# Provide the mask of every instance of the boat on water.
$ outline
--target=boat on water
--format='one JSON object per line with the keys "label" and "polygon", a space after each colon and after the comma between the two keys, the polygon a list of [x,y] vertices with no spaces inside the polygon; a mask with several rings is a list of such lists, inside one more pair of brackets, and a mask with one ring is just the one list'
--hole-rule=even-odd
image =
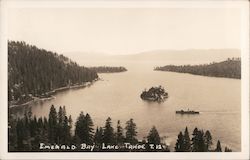
{"label": "boat on water", "polygon": [[189,109],[186,111],[182,110],[178,111],[176,111],[176,114],[199,114],[199,112],[197,111],[189,110]]}

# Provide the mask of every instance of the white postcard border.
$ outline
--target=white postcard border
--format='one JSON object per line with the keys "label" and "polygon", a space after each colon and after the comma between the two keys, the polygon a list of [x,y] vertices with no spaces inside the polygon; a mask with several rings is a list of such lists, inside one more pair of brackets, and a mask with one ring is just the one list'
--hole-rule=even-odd
{"label": "white postcard border", "polygon": [[[60,159],[58,158],[67,159],[249,159],[249,2],[246,0],[236,2],[228,0],[223,1],[205,0],[201,1],[191,0],[186,1],[182,0],[173,1],[161,0],[155,1],[151,0],[121,1],[115,1],[111,0],[105,1],[66,1],[61,0],[45,1],[37,0],[39,1],[21,0],[2,0],[0,3],[0,17],[1,15],[0,24],[0,36],[1,40],[0,51],[0,70],[1,74],[0,79],[1,80],[0,87],[1,96],[0,97],[1,107],[0,118],[1,122],[0,155],[0,159]],[[146,153],[144,152],[128,153],[114,152],[116,153],[104,152],[95,153],[97,152],[74,152],[70,153],[60,152],[55,153],[27,152],[8,152],[8,141],[7,100],[7,72],[7,37],[6,33],[8,32],[7,19],[7,10],[9,7],[22,8],[95,8],[168,8],[222,8],[226,7],[233,8],[240,8],[242,13],[241,20],[241,58],[242,62],[241,97],[242,107],[241,122],[241,152],[205,153],[178,153],[174,152],[166,153]]]}

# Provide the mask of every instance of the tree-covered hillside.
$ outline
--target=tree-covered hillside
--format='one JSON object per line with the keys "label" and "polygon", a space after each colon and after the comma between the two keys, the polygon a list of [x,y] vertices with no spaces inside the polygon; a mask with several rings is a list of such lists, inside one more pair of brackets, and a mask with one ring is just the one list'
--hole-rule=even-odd
{"label": "tree-covered hillside", "polygon": [[21,42],[9,41],[8,44],[8,97],[10,101],[18,103],[25,102],[29,100],[34,96],[38,96],[46,95],[46,93],[53,90],[57,88],[64,87],[72,85],[81,84],[85,82],[89,82],[97,78],[98,76],[96,72],[85,67],[80,66],[66,57],[53,52],[42,49],[40,49],[35,46],[24,43],[26,42]]}
{"label": "tree-covered hillside", "polygon": [[234,58],[230,59],[227,59],[226,61],[215,63],[200,65],[183,65],[181,66],[169,65],[161,67],[156,67],[155,70],[163,71],[167,71],[184,73],[188,73],[198,75],[209,76],[214,77],[218,77],[233,78],[240,79],[241,77],[241,59],[239,58]]}
{"label": "tree-covered hillside", "polygon": [[113,67],[103,66],[99,66],[97,67],[90,67],[90,69],[94,70],[98,73],[111,73],[120,72],[124,72],[128,70],[126,68],[121,66],[119,67]]}

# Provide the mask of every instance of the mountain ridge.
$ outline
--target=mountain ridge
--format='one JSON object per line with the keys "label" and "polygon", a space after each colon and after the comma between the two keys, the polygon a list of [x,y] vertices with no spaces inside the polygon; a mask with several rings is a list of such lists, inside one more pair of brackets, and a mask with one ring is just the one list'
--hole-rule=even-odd
{"label": "mountain ridge", "polygon": [[176,50],[154,50],[136,53],[134,54],[112,54],[114,55],[108,54],[99,54],[96,52],[92,54],[89,53],[91,52],[85,52],[71,53],[71,54],[67,56],[76,61],[80,63],[82,63],[88,61],[163,61],[176,62],[180,61],[185,63],[194,62],[194,60],[196,64],[215,62],[226,60],[227,58],[240,57],[240,51],[239,49],[235,49],[231,48],[233,49],[198,49]]}

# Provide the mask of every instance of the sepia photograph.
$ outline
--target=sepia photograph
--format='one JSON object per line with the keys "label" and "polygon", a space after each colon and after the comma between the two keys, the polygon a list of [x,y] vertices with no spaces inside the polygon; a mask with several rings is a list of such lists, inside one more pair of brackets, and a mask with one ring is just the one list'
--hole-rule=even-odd
{"label": "sepia photograph", "polygon": [[205,158],[196,152],[207,152],[207,156],[223,152],[229,152],[237,154],[239,159],[244,159],[249,153],[249,82],[249,52],[244,34],[248,33],[243,26],[244,22],[248,23],[244,17],[249,16],[248,0],[237,3],[225,1],[218,4],[213,1],[206,1],[209,5],[196,5],[195,1],[191,1],[185,6],[168,3],[161,5],[148,2],[130,5],[121,2],[120,8],[116,3],[100,2],[100,7],[95,3],[58,3],[26,3],[11,1],[5,8],[6,32],[5,36],[6,52],[6,77],[7,81],[5,94],[7,98],[5,108],[7,140],[6,149],[8,154],[27,154],[60,152],[82,154],[88,153],[101,155],[105,152],[119,152],[126,155],[141,152],[156,155],[163,151],[167,158],[169,152],[188,154],[182,152],[191,152],[199,159]]}

